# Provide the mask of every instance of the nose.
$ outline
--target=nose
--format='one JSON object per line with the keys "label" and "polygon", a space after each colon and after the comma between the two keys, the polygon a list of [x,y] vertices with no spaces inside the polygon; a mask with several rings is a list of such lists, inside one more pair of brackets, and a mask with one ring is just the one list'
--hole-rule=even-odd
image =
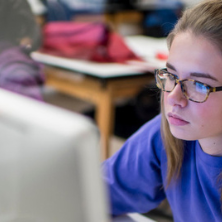
{"label": "nose", "polygon": [[166,96],[168,98],[166,98],[169,105],[173,106],[177,106],[184,107],[188,104],[188,100],[187,99],[184,95],[182,91],[180,83],[178,83],[172,91]]}

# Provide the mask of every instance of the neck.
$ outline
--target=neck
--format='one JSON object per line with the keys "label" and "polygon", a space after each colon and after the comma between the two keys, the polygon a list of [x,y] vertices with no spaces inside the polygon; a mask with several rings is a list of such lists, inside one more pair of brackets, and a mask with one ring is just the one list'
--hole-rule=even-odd
{"label": "neck", "polygon": [[199,142],[201,147],[204,152],[210,155],[215,156],[222,156],[222,138],[209,138],[211,139],[208,138],[204,139],[200,139]]}

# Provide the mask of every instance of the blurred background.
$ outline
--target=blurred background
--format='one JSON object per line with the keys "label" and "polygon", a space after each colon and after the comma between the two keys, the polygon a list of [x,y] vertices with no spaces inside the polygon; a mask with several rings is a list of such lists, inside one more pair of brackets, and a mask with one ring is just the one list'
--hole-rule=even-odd
{"label": "blurred background", "polygon": [[[42,33],[46,25],[50,23],[65,22],[95,24],[103,24],[105,28],[112,32],[117,33],[123,40],[128,37],[133,36],[138,36],[160,38],[165,38],[181,15],[184,9],[197,3],[201,0],[28,0],[37,22],[41,26]],[[159,113],[159,94],[152,88],[155,88],[155,82],[145,84],[135,96],[129,98],[119,99],[115,102],[115,115],[111,140],[111,144],[113,143],[118,145],[111,145],[111,154],[120,148],[122,143],[144,123]],[[95,106],[91,103],[69,95],[59,92],[47,85],[43,88],[44,100],[50,103],[55,104],[74,111],[80,112],[95,119]],[[42,42],[44,42],[44,38],[49,36],[42,34]],[[75,55],[74,58],[83,58]],[[144,44],[144,50],[148,50]],[[89,39],[93,37],[88,36]]]}
{"label": "blurred background", "polygon": [[[0,0],[1,19],[0,27],[4,35],[0,33],[0,86],[14,92],[76,112],[81,113],[93,119],[97,125],[98,114],[97,105],[102,98],[93,98],[81,91],[81,81],[86,81],[86,85],[100,92],[104,89],[114,96],[111,105],[104,100],[104,106],[103,119],[112,118],[106,122],[113,126],[106,132],[109,149],[109,156],[119,150],[126,139],[136,131],[139,127],[159,113],[159,93],[155,88],[154,78],[149,81],[140,83],[140,87],[130,93],[125,90],[120,96],[116,96],[120,91],[128,77],[131,78],[131,87],[133,88],[134,75],[152,75],[154,68],[161,68],[159,64],[163,65],[167,58],[166,51],[153,55],[156,63],[159,59],[159,63],[152,64],[153,59],[142,57],[151,51],[150,41],[164,40],[175,24],[185,9],[199,2],[201,0]],[[118,64],[126,66],[130,60],[138,62],[135,71],[116,76],[110,76],[106,78],[85,71],[86,66],[92,67],[96,66],[97,70],[106,71],[107,67],[113,67]],[[168,204],[165,200],[158,208],[146,215],[156,220],[162,222],[172,221],[172,214]],[[63,59],[58,60],[52,59],[51,63],[44,58],[38,59],[32,56],[33,52],[37,52],[58,57]],[[140,39],[140,44],[138,50],[126,43]],[[56,83],[52,78],[53,72],[47,73],[47,66],[53,67],[57,77]],[[74,83],[73,88],[78,87],[71,93],[68,83]],[[103,124],[99,122],[98,126],[102,128]],[[103,95],[98,93],[92,97]],[[113,109],[112,115],[107,114]],[[73,62],[76,67],[71,68]],[[82,68],[75,68],[80,64]],[[59,86],[59,77],[62,81]],[[114,66],[102,66],[109,64]],[[95,86],[90,85],[95,82]],[[86,61],[90,63],[81,63]]]}

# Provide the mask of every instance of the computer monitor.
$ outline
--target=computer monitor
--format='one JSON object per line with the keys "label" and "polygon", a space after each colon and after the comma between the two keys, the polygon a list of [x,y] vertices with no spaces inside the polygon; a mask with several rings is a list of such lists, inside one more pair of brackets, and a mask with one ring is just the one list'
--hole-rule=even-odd
{"label": "computer monitor", "polygon": [[99,134],[97,129],[91,121],[82,115],[71,112],[9,92],[4,90],[0,90],[0,222],[107,222],[107,206],[105,190],[102,181],[100,169],[99,140]]}

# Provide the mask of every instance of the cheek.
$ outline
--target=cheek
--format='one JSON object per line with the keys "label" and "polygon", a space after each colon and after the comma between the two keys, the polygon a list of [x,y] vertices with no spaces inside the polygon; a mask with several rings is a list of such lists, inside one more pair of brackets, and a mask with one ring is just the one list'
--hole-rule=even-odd
{"label": "cheek", "polygon": [[170,93],[166,92],[163,92],[163,96],[164,100],[163,102],[164,106],[164,110],[167,111],[167,107],[169,106],[167,98],[168,98],[168,94]]}
{"label": "cheek", "polygon": [[194,115],[193,116],[199,123],[201,128],[212,126],[212,127],[220,124],[222,127],[222,105],[219,104],[212,100],[207,100],[206,102],[198,104],[194,104],[193,108],[192,110]]}
{"label": "cheek", "polygon": [[196,104],[199,105],[199,108],[197,107],[193,109],[193,116],[192,114],[193,118],[195,124],[195,121],[197,125],[203,129],[203,128],[207,127],[207,121],[210,117],[211,116],[211,112],[209,111],[209,107],[205,106],[201,104]]}
{"label": "cheek", "polygon": [[168,105],[167,104],[167,97],[168,93],[166,92],[162,92],[163,94],[164,102],[164,106]]}

